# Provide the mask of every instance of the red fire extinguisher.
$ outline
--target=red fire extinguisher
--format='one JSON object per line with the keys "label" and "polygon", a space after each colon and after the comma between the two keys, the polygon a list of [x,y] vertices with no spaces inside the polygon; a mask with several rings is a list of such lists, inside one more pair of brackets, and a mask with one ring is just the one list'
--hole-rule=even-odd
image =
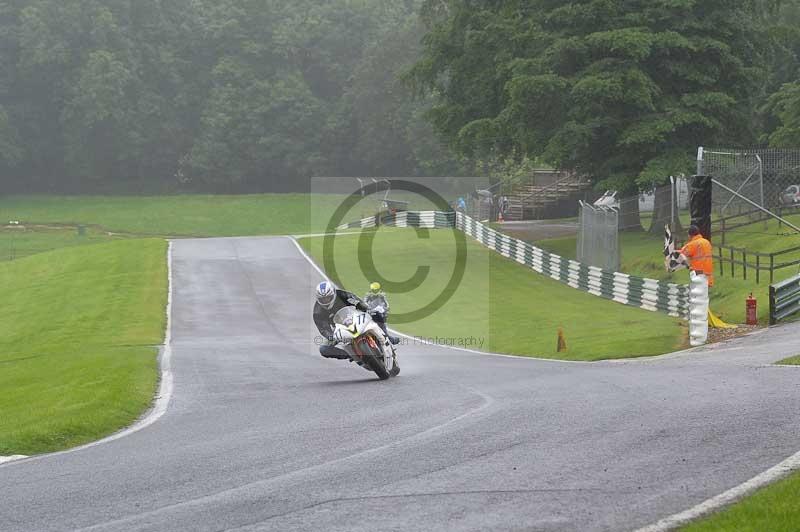
{"label": "red fire extinguisher", "polygon": [[746,301],[746,321],[747,325],[758,325],[757,305],[757,301],[751,292]]}

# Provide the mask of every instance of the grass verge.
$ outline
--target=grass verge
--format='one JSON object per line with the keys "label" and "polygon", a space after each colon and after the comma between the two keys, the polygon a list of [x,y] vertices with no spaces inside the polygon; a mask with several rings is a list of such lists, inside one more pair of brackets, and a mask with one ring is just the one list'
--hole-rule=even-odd
{"label": "grass verge", "polygon": [[41,224],[83,224],[100,226],[107,230],[145,235],[169,236],[238,236],[262,234],[286,234],[305,233],[311,230],[310,224],[312,203],[319,210],[333,210],[341,201],[341,196],[311,196],[307,194],[225,195],[140,196],[11,196],[0,199],[0,221],[19,220],[23,222]]}
{"label": "grass verge", "polygon": [[800,523],[800,505],[797,501],[800,497],[800,474],[795,474],[763,489],[752,496],[709,517],[682,528],[682,532],[796,532]]}
{"label": "grass verge", "polygon": [[[0,224],[15,220],[30,224],[84,224],[115,232],[123,232],[141,236],[236,236],[286,234],[302,234],[324,231],[337,208],[344,200],[345,196],[332,194],[260,194],[256,195],[186,195],[164,196],[14,196],[0,197]],[[378,196],[372,195],[359,202],[345,217],[342,224],[375,214],[378,207]],[[405,198],[411,200],[410,207],[416,211],[432,207],[429,203],[419,198]],[[396,200],[405,196],[394,194]]]}
{"label": "grass verge", "polygon": [[793,357],[787,358],[776,363],[778,365],[800,365],[800,355],[798,355]]}
{"label": "grass verge", "polygon": [[84,234],[79,234],[75,228],[59,227],[42,227],[10,226],[8,227],[0,227],[0,262],[19,259],[36,254],[63,248],[107,242],[124,238],[95,230],[86,229]]}
{"label": "grass verge", "polygon": [[157,345],[163,341],[167,287],[166,241],[150,239],[123,241],[58,250],[0,264],[0,387],[0,455],[41,453],[63,449],[101,438],[133,422],[150,405],[157,383]]}
{"label": "grass verge", "polygon": [[[711,309],[724,320],[731,323],[743,323],[745,319],[745,299],[752,292],[759,302],[758,312],[760,324],[767,325],[769,318],[769,284],[768,275],[761,278],[760,284],[755,283],[753,271],[745,281],[740,271],[735,278],[720,274],[720,264],[715,260],[715,285],[711,292]],[[688,272],[684,270],[671,274],[665,271],[663,260],[663,237],[640,233],[620,233],[621,257],[621,270],[628,274],[673,282],[688,283]],[[736,245],[757,251],[767,252],[798,245],[797,239],[774,233],[740,233],[733,231],[727,238]],[[569,259],[576,259],[576,237],[544,240],[535,243],[540,247]],[[796,269],[788,268],[777,272],[776,281],[784,279],[797,273]]]}
{"label": "grass verge", "polygon": [[[377,271],[390,280],[410,279],[418,268],[430,268],[426,279],[419,287],[403,292],[403,287],[388,290],[393,317],[428,304],[439,293],[446,292],[451,296],[447,303],[433,314],[402,324],[393,321],[393,327],[409,334],[450,339],[483,339],[485,343],[466,346],[496,352],[571,360],[593,360],[654,355],[677,350],[685,345],[685,332],[679,320],[615,303],[575,290],[502,257],[471,241],[467,243],[468,256],[463,280],[449,292],[447,286],[455,265],[454,230],[421,231],[384,228],[376,232],[372,250],[359,248],[359,236],[337,236],[333,258],[343,286],[361,295],[376,275],[362,272],[362,266],[371,255]],[[299,241],[319,264],[323,265],[323,238],[307,238]],[[559,327],[563,327],[568,347],[567,353],[557,353],[557,336]]]}

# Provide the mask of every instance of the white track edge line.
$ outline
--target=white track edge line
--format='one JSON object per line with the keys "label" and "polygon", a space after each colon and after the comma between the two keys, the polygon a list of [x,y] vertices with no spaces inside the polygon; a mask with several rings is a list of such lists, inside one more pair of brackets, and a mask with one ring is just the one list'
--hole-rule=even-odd
{"label": "white track edge line", "polygon": [[[600,365],[605,364],[621,365],[626,364],[642,364],[685,357],[697,354],[705,354],[709,352],[704,350],[710,345],[723,345],[721,344],[708,344],[704,346],[686,348],[678,351],[657,355],[612,359],[604,359],[592,361],[580,361],[545,358],[522,355],[515,355],[487,352],[452,346],[438,344],[428,341],[421,337],[408,335],[391,328],[388,329],[396,335],[410,339],[422,344],[445,348],[478,355],[530,360],[555,363]],[[312,237],[318,235],[298,235],[285,237],[293,241],[298,250],[304,257],[326,281],[332,282],[324,272],[299,244],[298,239]],[[737,338],[744,338],[755,335],[768,329],[759,329]],[[359,233],[343,233],[349,235]],[[334,236],[337,234],[328,234]]]}
{"label": "white track edge line", "polygon": [[0,465],[27,458],[29,457],[25,455],[12,455],[10,456],[0,456]]}
{"label": "white track edge line", "polygon": [[173,243],[169,240],[167,256],[168,290],[166,312],[167,321],[163,349],[159,358],[160,372],[159,387],[153,405],[147,413],[132,425],[105,438],[76,447],[56,452],[32,456],[5,462],[0,461],[0,467],[19,464],[81,451],[126,437],[151,425],[163,416],[166,411],[173,392],[173,377],[171,369],[172,344],[172,314],[173,292],[173,270],[172,259]]}
{"label": "white track edge line", "polygon": [[[745,482],[721,494],[711,498],[685,511],[665,518],[651,525],[636,530],[635,532],[667,532],[713,512],[743,498],[757,490],[782,478],[800,469],[800,451],[786,460]],[[450,346],[438,346],[479,355],[562,363],[585,364],[595,364],[598,362],[567,361],[491,353]],[[331,281],[293,237],[289,237],[303,256],[325,280]],[[396,334],[413,339],[413,337],[391,330]],[[684,354],[691,350],[686,350],[678,353]],[[650,357],[651,360],[658,357]]]}
{"label": "white track edge line", "polygon": [[800,451],[787,459],[747,481],[701,503],[685,511],[664,518],[655,523],[636,530],[636,532],[666,532],[710,514],[742,499],[760,489],[768,485],[784,478],[800,469]]}
{"label": "white track edge line", "polygon": [[[486,352],[453,346],[437,344],[426,340],[424,338],[408,335],[390,328],[389,330],[398,335],[422,344],[454,350],[479,355],[508,358],[518,360],[526,360],[546,362],[564,364],[595,364],[598,362],[582,361],[574,361],[555,359],[539,358],[527,356],[505,354]],[[322,277],[326,282],[333,282],[306,252],[299,243],[295,237],[287,237],[293,242],[301,254],[309,263]]]}
{"label": "white track edge line", "polygon": [[316,238],[330,236],[337,236],[360,235],[364,231],[338,231],[340,232],[326,233],[316,233],[310,234],[292,235],[289,237],[295,239],[310,238]]}
{"label": "white track edge line", "polygon": [[322,277],[326,282],[331,282],[330,278],[324,272],[306,252],[299,243],[297,237],[293,237],[289,236],[288,239],[292,241],[297,249],[306,260]]}

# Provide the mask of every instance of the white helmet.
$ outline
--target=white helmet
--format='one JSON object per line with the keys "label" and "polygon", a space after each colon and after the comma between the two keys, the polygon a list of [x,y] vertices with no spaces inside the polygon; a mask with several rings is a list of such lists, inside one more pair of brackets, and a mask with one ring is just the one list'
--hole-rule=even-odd
{"label": "white helmet", "polygon": [[322,282],[317,286],[316,293],[316,299],[320,306],[329,310],[333,305],[336,297],[336,291],[333,285],[329,282]]}

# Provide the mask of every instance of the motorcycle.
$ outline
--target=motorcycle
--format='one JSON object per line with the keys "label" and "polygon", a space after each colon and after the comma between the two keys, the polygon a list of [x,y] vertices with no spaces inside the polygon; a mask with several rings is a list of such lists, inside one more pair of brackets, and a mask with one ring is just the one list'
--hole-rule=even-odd
{"label": "motorcycle", "polygon": [[396,364],[396,352],[388,339],[369,313],[360,311],[354,305],[340,309],[334,316],[334,338],[342,349],[350,356],[351,360],[368,371],[373,371],[382,381],[399,374],[399,368]]}

